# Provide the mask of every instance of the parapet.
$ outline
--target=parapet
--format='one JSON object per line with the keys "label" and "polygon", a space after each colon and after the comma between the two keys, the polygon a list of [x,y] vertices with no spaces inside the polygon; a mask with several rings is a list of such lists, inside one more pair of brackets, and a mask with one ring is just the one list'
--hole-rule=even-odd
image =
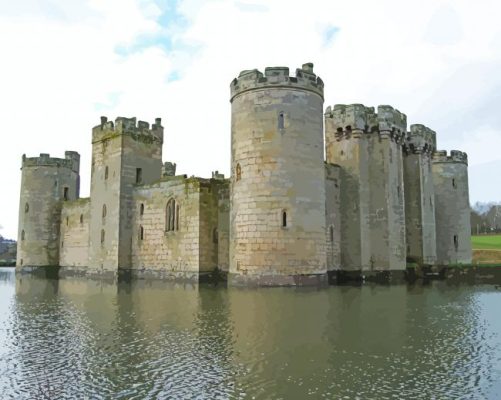
{"label": "parapet", "polygon": [[143,141],[147,143],[154,143],[163,144],[163,128],[161,124],[161,118],[156,118],[155,123],[151,125],[151,130],[149,123],[144,121],[137,121],[135,117],[131,118],[119,117],[115,118],[115,123],[108,121],[107,117],[102,116],[100,125],[95,126],[92,130],[92,141],[94,142],[109,138],[115,137],[121,135],[127,135],[131,136],[137,140]]}
{"label": "parapet", "polygon": [[168,162],[164,162],[164,164],[162,170],[162,176],[175,176],[176,172],[176,163]]}
{"label": "parapet", "polygon": [[376,114],[374,107],[367,107],[362,104],[350,104],[352,105],[337,104],[332,107],[328,106],[325,112],[326,126],[328,123],[330,129],[335,131],[336,137],[339,140],[344,137],[356,136],[365,133],[379,132],[379,134],[387,134],[396,139],[402,140],[405,134],[407,125],[406,116],[390,106],[382,105],[378,106]]}
{"label": "parapet", "polygon": [[440,150],[433,153],[432,163],[443,163],[447,162],[454,163],[462,163],[468,165],[467,153],[461,151],[455,150],[451,150],[449,156],[445,150]]}
{"label": "parapet", "polygon": [[68,168],[74,171],[78,173],[78,169],[77,171],[74,170],[74,158],[68,158],[68,153],[73,157],[78,156],[78,161],[79,159],[80,155],[76,152],[70,151],[72,152],[66,152],[66,158],[58,158],[50,157],[50,154],[46,153],[42,153],[37,157],[27,157],[23,153],[22,160],[22,168],[27,167],[39,167],[44,166]]}
{"label": "parapet", "polygon": [[421,124],[414,124],[410,126],[410,132],[407,132],[406,139],[405,149],[407,153],[433,153],[436,149],[436,132],[425,126]]}
{"label": "parapet", "polygon": [[313,63],[306,63],[300,68],[296,69],[295,76],[289,76],[289,67],[267,67],[264,74],[257,69],[241,71],[238,77],[233,80],[230,85],[231,96],[230,103],[238,95],[248,91],[266,88],[286,88],[304,90],[313,92],[317,94],[323,99],[324,91],[324,84],[320,77],[317,77],[313,71]]}
{"label": "parapet", "polygon": [[212,172],[212,179],[220,180],[224,180],[225,178],[224,174],[219,173],[219,170],[218,172],[217,170]]}

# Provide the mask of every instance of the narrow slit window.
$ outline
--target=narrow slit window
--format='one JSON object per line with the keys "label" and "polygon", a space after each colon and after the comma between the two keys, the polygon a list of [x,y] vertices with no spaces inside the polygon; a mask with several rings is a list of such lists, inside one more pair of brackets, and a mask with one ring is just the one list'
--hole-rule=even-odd
{"label": "narrow slit window", "polygon": [[285,127],[285,119],[284,112],[280,112],[278,116],[278,129],[284,129]]}
{"label": "narrow slit window", "polygon": [[25,213],[28,213],[29,211],[29,205],[27,202],[25,205]]}
{"label": "narrow slit window", "polygon": [[80,217],[80,224],[83,224],[83,214],[81,214]]}
{"label": "narrow slit window", "polygon": [[216,228],[214,228],[212,234],[212,239],[214,244],[217,244],[218,242],[218,229]]}
{"label": "narrow slit window", "polygon": [[241,178],[241,167],[239,163],[237,163],[236,170],[236,181],[239,181]]}
{"label": "narrow slit window", "polygon": [[144,205],[142,202],[140,205],[140,216],[143,216],[144,212]]}
{"label": "narrow slit window", "polygon": [[102,211],[102,216],[103,222],[106,217],[107,213],[107,209],[106,204],[103,204]]}
{"label": "narrow slit window", "polygon": [[334,241],[334,228],[331,224],[330,229],[330,242],[333,243]]}
{"label": "narrow slit window", "polygon": [[105,231],[103,228],[101,231],[101,245],[104,245],[105,239]]}
{"label": "narrow slit window", "polygon": [[174,199],[170,199],[167,204],[166,209],[166,231],[174,231],[175,227],[176,217],[176,203]]}
{"label": "narrow slit window", "polygon": [[144,240],[144,230],[143,226],[140,226],[140,239],[141,241]]}
{"label": "narrow slit window", "polygon": [[287,227],[287,213],[284,209],[284,211],[282,211],[282,226],[283,228]]}
{"label": "narrow slit window", "polygon": [[24,241],[25,239],[25,232],[26,231],[22,230],[21,235],[21,240]]}
{"label": "narrow slit window", "polygon": [[136,184],[138,184],[142,183],[142,168],[136,168]]}
{"label": "narrow slit window", "polygon": [[452,185],[454,189],[455,187],[456,189],[457,185],[454,177],[452,180]]}
{"label": "narrow slit window", "polygon": [[453,239],[454,243],[455,250],[457,251],[458,249],[459,244],[458,239],[458,235],[454,235]]}
{"label": "narrow slit window", "polygon": [[176,205],[175,218],[175,230],[178,231],[179,229],[179,205]]}
{"label": "narrow slit window", "polygon": [[63,194],[63,198],[66,202],[68,200],[69,190],[69,188],[68,187],[64,187]]}
{"label": "narrow slit window", "polygon": [[107,180],[108,178],[109,173],[109,169],[107,165],[105,168],[105,170],[104,179]]}
{"label": "narrow slit window", "polygon": [[66,226],[70,225],[69,224],[69,217],[66,217]]}

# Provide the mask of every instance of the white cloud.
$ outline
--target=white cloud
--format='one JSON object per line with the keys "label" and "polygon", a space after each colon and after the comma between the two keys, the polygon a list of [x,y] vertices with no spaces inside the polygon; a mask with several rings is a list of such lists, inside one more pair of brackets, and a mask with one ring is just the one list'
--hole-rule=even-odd
{"label": "white cloud", "polygon": [[[68,148],[82,153],[82,193],[88,196],[90,164],[90,130],[102,114],[109,116],[134,116],[147,121],[162,116],[166,130],[163,159],[176,161],[181,173],[209,176],[212,169],[229,173],[230,139],[229,83],[241,70],[276,65],[290,66],[292,72],[304,62],[314,62],[316,71],[326,83],[326,104],[360,102],[370,105],[391,104],[407,114],[410,123],[423,123],[438,131],[440,147],[465,149],[472,163],[485,158],[485,147],[500,141],[499,122],[501,75],[501,31],[496,19],[501,10],[501,5],[491,0],[471,1],[428,0],[403,3],[395,0],[371,1],[311,1],[299,7],[289,1],[230,0],[169,2],[137,0],[105,1],[50,1],[42,10],[39,1],[0,4],[0,47],[3,53],[0,68],[0,105],[4,143],[0,159],[5,187],[9,188],[8,195],[2,197],[0,216],[5,236],[16,237],[20,154],[36,155],[42,151],[61,156]],[[325,36],[332,27],[340,28],[331,41]],[[489,160],[499,160],[494,151],[488,150]]]}

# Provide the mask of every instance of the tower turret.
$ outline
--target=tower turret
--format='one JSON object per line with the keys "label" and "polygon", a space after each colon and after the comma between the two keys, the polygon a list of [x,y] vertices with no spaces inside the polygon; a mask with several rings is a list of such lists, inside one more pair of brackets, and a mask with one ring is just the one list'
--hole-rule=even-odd
{"label": "tower turret", "polygon": [[432,266],[436,261],[435,198],[431,163],[432,155],[436,147],[436,133],[422,124],[415,124],[410,126],[410,130],[407,134],[404,149],[404,177],[407,256],[409,261]]}
{"label": "tower turret", "polygon": [[230,240],[230,282],[237,283],[274,284],[301,284],[326,282],[325,169],[323,159],[323,81],[313,73],[313,64],[304,64],[293,76],[289,76],[289,69],[285,67],[267,67],[264,74],[257,70],[243,71],[231,84],[232,126]]}
{"label": "tower turret", "polygon": [[435,195],[435,209],[437,250],[437,264],[442,265],[471,263],[472,256],[471,239],[470,207],[469,202],[468,173],[467,154],[453,149],[449,155],[444,151],[438,151],[433,154],[432,164],[433,180]]}
{"label": "tower turret", "polygon": [[66,158],[54,158],[47,154],[42,154],[38,157],[27,158],[24,154],[22,160],[22,174],[19,213],[17,262],[17,267],[59,266],[59,231],[62,203],[65,201],[77,199],[79,194],[79,162],[79,154],[75,152],[66,152]]}
{"label": "tower turret", "polygon": [[375,109],[361,104],[352,105],[337,105],[327,108],[325,114],[327,162],[341,166],[340,176],[341,184],[341,269],[348,271],[361,271],[390,270],[405,270],[405,234],[402,149],[406,128],[406,116],[390,106],[379,106],[376,113]]}
{"label": "tower turret", "polygon": [[92,160],[91,183],[90,226],[89,265],[92,271],[117,273],[119,267],[126,269],[131,267],[132,214],[131,212],[133,190],[136,185],[147,184],[160,179],[162,171],[162,158],[163,128],[159,117],[151,127],[149,123],[131,118],[117,117],[114,124],[105,117],[101,117],[101,123],[92,129]]}

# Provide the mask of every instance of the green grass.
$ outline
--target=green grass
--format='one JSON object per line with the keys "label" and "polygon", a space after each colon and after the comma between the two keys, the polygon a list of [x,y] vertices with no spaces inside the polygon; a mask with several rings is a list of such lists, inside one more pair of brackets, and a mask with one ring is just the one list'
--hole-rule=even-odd
{"label": "green grass", "polygon": [[477,236],[471,236],[472,249],[498,250],[501,250],[501,235],[479,235]]}

